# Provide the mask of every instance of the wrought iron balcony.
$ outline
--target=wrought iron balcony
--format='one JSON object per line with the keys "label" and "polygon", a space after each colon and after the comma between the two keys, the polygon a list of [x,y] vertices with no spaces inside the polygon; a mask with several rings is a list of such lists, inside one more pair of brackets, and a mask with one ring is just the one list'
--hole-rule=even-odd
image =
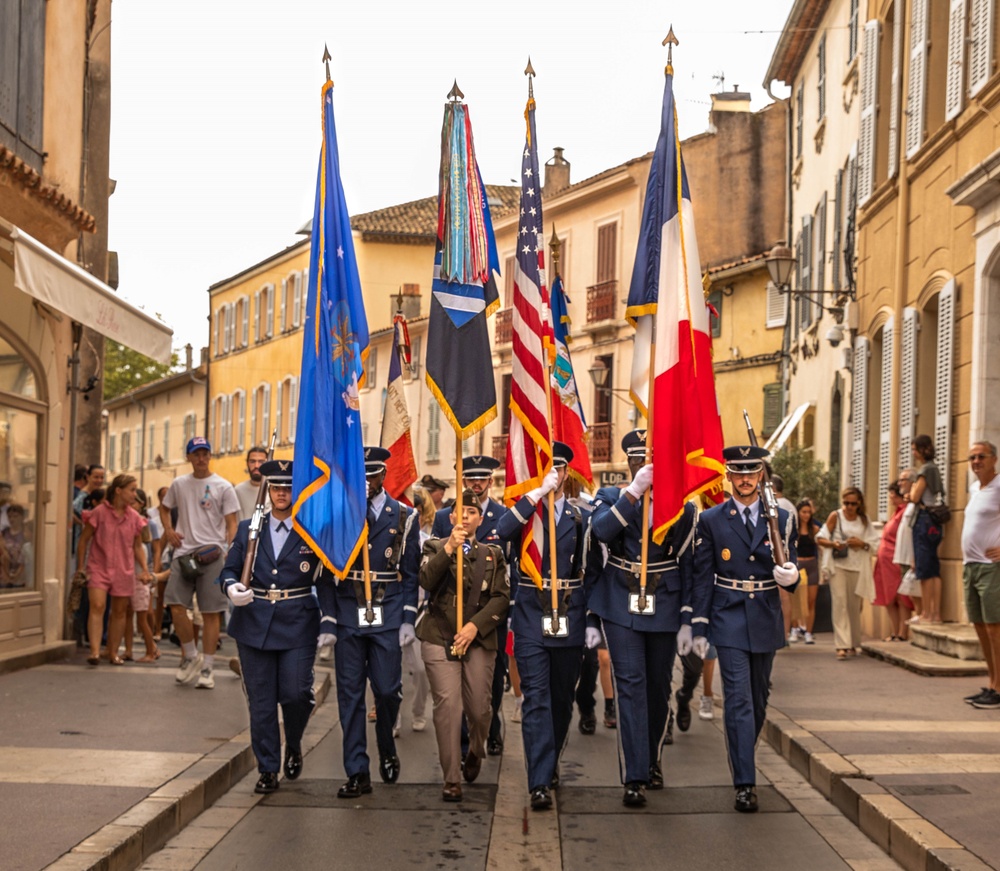
{"label": "wrought iron balcony", "polygon": [[507,308],[497,311],[495,318],[495,345],[511,344],[512,339],[512,308]]}
{"label": "wrought iron balcony", "polygon": [[612,460],[612,423],[594,423],[588,426],[590,459],[592,463],[606,463]]}
{"label": "wrought iron balcony", "polygon": [[502,464],[506,463],[506,458],[508,435],[501,435],[497,436],[493,436],[492,453],[493,457]]}
{"label": "wrought iron balcony", "polygon": [[616,304],[618,284],[616,279],[587,287],[587,307],[586,322],[590,324],[613,319],[616,314]]}

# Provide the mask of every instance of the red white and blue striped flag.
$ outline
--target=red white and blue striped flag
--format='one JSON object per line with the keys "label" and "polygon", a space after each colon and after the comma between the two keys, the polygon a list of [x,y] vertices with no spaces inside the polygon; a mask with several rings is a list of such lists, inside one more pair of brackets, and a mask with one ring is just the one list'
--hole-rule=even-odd
{"label": "red white and blue striped flag", "polygon": [[384,408],[380,444],[391,452],[391,457],[386,462],[386,472],[383,486],[391,497],[410,503],[405,494],[406,489],[417,480],[417,471],[411,437],[411,422],[408,412],[402,375],[402,362],[409,364],[409,340],[406,321],[400,314],[394,318],[394,339],[390,357],[389,376]]}

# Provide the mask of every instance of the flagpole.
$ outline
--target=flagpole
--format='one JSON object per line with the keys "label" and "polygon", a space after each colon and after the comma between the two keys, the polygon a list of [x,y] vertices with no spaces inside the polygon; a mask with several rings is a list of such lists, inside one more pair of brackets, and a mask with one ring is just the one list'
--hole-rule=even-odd
{"label": "flagpole", "polygon": [[[463,625],[464,599],[463,564],[464,544],[456,549],[456,634],[461,631]],[[456,482],[460,481],[464,449],[461,435],[456,432]],[[461,488],[456,486],[457,491],[456,508],[457,508],[456,523],[463,526],[464,502]]]}

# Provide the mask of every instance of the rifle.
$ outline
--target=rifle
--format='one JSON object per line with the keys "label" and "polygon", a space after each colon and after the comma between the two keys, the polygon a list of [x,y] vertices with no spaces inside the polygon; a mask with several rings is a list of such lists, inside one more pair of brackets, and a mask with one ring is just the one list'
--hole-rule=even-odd
{"label": "rifle", "polygon": [[[249,526],[247,548],[241,575],[240,582],[246,589],[250,588],[260,534],[263,524],[263,519],[266,509],[267,490],[268,484],[267,479],[262,476],[256,500],[255,507]],[[276,441],[276,428],[272,433],[267,455],[268,460],[272,460]]]}
{"label": "rifle", "polygon": [[[762,463],[762,474],[758,487],[765,515],[767,519],[768,529],[775,565],[784,565],[787,561],[787,556],[781,535],[778,518],[778,503],[766,463]],[[757,447],[758,441],[748,414],[744,408],[743,414],[748,433],[748,437],[751,445]]]}

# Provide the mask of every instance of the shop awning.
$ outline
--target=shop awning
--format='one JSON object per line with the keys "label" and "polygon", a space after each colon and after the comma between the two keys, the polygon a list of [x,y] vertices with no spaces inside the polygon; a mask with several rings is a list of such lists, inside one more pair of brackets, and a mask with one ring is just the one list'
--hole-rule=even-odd
{"label": "shop awning", "polygon": [[802,418],[810,407],[814,406],[815,402],[809,401],[798,406],[788,415],[784,419],[768,440],[764,447],[773,454],[780,450],[797,427]]}
{"label": "shop awning", "polygon": [[54,310],[108,337],[161,363],[168,364],[171,358],[173,331],[154,318],[124,301],[108,286],[75,264],[51,250],[18,228],[7,225],[3,228],[13,244],[14,266],[13,283],[15,288]]}

